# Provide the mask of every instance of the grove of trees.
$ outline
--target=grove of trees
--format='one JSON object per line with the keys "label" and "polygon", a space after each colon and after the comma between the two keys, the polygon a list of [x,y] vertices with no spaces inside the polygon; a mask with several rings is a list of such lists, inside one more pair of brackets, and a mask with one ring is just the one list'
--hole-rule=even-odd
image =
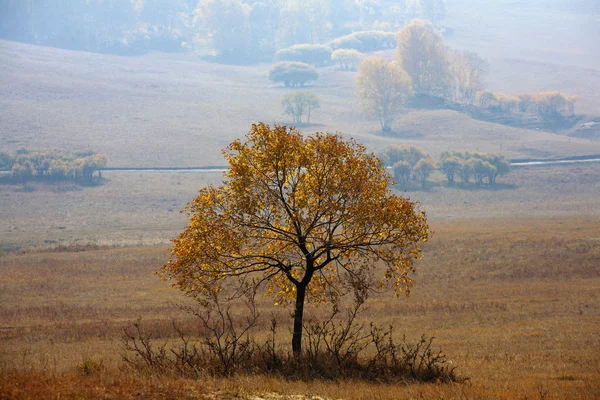
{"label": "grove of trees", "polygon": [[340,69],[347,70],[356,70],[361,62],[365,58],[364,54],[356,50],[352,49],[339,49],[334,51],[331,55],[331,60],[339,62]]}
{"label": "grove of trees", "polygon": [[330,47],[324,45],[304,44],[299,44],[280,50],[275,53],[275,61],[296,61],[318,66],[323,66],[331,60],[332,50]]}
{"label": "grove of trees", "polygon": [[96,172],[101,176],[101,171],[106,167],[107,159],[105,155],[89,151],[66,152],[57,150],[32,151],[25,149],[20,149],[13,153],[0,152],[0,171],[5,171],[9,173],[12,180],[25,186],[29,180],[34,179],[50,181],[60,183],[64,181],[91,183]]}
{"label": "grove of trees", "polygon": [[535,93],[533,94],[522,94],[514,96],[510,96],[487,90],[478,93],[478,101],[480,106],[489,110],[509,115],[518,112],[534,114],[544,119],[548,119],[569,117],[574,115],[574,105],[577,98],[557,91]]}
{"label": "grove of trees", "polygon": [[[293,308],[292,351],[297,357],[302,351],[304,309],[306,302],[322,302],[333,301],[348,292],[390,287],[398,295],[403,292],[408,293],[413,283],[410,275],[414,270],[414,262],[421,254],[420,244],[429,238],[429,230],[425,213],[418,210],[416,204],[391,192],[392,180],[377,158],[367,152],[363,146],[338,134],[320,133],[304,136],[299,131],[280,126],[270,127],[261,123],[253,126],[244,141],[236,140],[227,147],[224,153],[230,166],[222,185],[201,188],[195,200],[186,207],[189,222],[186,228],[173,242],[170,259],[161,269],[162,275],[187,294],[195,297],[212,296],[226,285],[232,285],[242,291],[262,291],[281,304],[292,302]],[[382,275],[380,279],[373,278],[378,270]]]}
{"label": "grove of trees", "polygon": [[418,180],[424,188],[427,180],[436,167],[435,162],[431,156],[419,147],[408,145],[391,145],[386,148],[379,156],[384,165],[392,167],[394,179],[399,183],[406,184],[411,180]]}
{"label": "grove of trees", "polygon": [[460,177],[462,185],[470,183],[472,177],[477,185],[482,185],[486,177],[490,186],[496,185],[496,177],[507,174],[510,170],[510,162],[499,154],[495,153],[465,152],[445,151],[441,153],[438,164],[440,169],[446,176],[448,183],[453,184],[456,176]]}

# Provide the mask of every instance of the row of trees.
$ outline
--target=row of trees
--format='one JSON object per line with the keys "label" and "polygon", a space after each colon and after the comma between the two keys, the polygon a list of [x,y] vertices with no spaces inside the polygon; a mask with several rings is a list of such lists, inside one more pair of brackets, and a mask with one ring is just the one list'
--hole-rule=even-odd
{"label": "row of trees", "polygon": [[132,54],[153,50],[166,51],[180,51],[190,48],[209,49],[218,56],[234,61],[247,62],[270,59],[277,50],[301,43],[324,44],[332,39],[355,31],[378,30],[395,31],[414,18],[426,18],[436,22],[444,18],[446,10],[443,0],[409,0],[398,2],[368,0],[135,0],[4,0],[0,6],[0,38],[80,50]]}
{"label": "row of trees", "polygon": [[509,115],[518,112],[529,113],[537,115],[545,119],[566,117],[574,115],[574,105],[576,100],[576,96],[569,96],[563,93],[556,91],[535,93],[533,94],[522,94],[514,96],[510,96],[491,91],[478,92],[478,101],[480,106],[495,112],[503,113]]}
{"label": "row of trees", "polygon": [[499,154],[495,153],[466,152],[446,151],[441,153],[438,165],[440,170],[446,175],[447,181],[451,184],[455,182],[455,177],[458,176],[461,181],[461,185],[469,184],[472,177],[477,185],[483,184],[486,177],[490,186],[495,185],[498,176],[507,174],[510,170],[510,162]]}
{"label": "row of trees", "polygon": [[97,171],[100,178],[101,172],[105,167],[107,162],[107,156],[91,151],[66,152],[57,150],[31,151],[26,149],[20,149],[13,153],[0,152],[0,171],[8,171],[12,180],[26,186],[27,182],[33,178],[52,181],[59,183],[63,181],[84,182],[91,183]]}
{"label": "row of trees", "polygon": [[407,184],[412,180],[420,182],[423,187],[429,177],[437,167],[446,177],[449,184],[454,184],[457,176],[463,185],[469,184],[473,178],[475,184],[482,185],[485,179],[490,186],[494,185],[498,176],[507,174],[510,170],[510,162],[498,153],[465,152],[447,151],[442,152],[437,164],[429,154],[417,147],[410,145],[393,145],[388,147],[380,154],[380,158],[385,165],[392,168],[394,178],[398,183]]}

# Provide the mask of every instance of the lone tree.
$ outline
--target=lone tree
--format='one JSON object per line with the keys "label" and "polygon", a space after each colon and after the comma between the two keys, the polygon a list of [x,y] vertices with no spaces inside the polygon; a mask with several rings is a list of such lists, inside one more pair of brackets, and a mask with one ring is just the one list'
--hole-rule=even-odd
{"label": "lone tree", "polygon": [[380,122],[383,131],[387,131],[391,129],[391,124],[413,94],[411,79],[398,63],[391,63],[382,58],[367,58],[360,65],[356,80],[356,92],[359,98],[361,104],[366,114],[376,117]]}
{"label": "lone tree", "polygon": [[305,82],[317,80],[319,75],[315,68],[308,64],[297,62],[277,62],[272,68],[269,73],[269,79],[274,82],[283,82],[286,87],[304,86]]}
{"label": "lone tree", "polygon": [[302,117],[306,111],[307,116],[307,122],[310,123],[311,112],[316,109],[320,108],[319,98],[312,92],[300,91],[296,91],[283,97],[281,103],[284,108],[284,113],[291,116],[294,123],[302,124]]}
{"label": "lone tree", "polygon": [[439,97],[447,98],[450,91],[452,77],[450,68],[448,52],[441,35],[430,22],[425,20],[415,19],[397,33],[397,60],[412,79],[413,88],[415,92]]}
{"label": "lone tree", "polygon": [[322,302],[335,299],[352,288],[370,288],[375,271],[383,269],[380,285],[393,287],[396,295],[409,291],[412,281],[409,275],[414,270],[413,261],[421,256],[420,244],[428,239],[429,231],[425,213],[418,210],[415,203],[391,193],[392,180],[378,159],[353,140],[344,140],[340,134],[318,133],[304,137],[299,131],[282,126],[272,127],[261,123],[252,127],[245,141],[235,140],[223,152],[230,166],[222,186],[201,188],[197,198],[186,206],[189,223],[185,229],[173,242],[170,260],[161,268],[162,276],[174,280],[174,285],[193,297],[218,292],[226,282],[251,286],[275,297],[275,303],[294,302],[292,348],[295,356],[302,352],[302,326],[305,301]]}

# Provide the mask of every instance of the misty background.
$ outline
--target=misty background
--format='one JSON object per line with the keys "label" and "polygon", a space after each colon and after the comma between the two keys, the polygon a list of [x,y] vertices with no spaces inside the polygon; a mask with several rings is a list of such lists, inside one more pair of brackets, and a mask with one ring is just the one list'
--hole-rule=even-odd
{"label": "misty background", "polygon": [[[535,49],[529,56],[556,61],[556,48],[569,48],[572,58],[564,61],[593,67],[597,62],[598,38],[600,34],[600,3],[596,0],[539,0],[525,1],[511,0],[489,1],[461,0],[259,0],[78,0],[1,0],[0,5],[0,38],[39,45],[121,55],[137,55],[153,51],[168,52],[194,51],[210,59],[228,63],[243,64],[270,61],[277,50],[301,43],[324,44],[337,37],[361,30],[397,31],[414,18],[430,19],[450,39],[456,34],[460,47],[477,48],[486,58],[503,52],[517,56],[520,51]],[[490,41],[495,43],[492,49],[479,48]]]}

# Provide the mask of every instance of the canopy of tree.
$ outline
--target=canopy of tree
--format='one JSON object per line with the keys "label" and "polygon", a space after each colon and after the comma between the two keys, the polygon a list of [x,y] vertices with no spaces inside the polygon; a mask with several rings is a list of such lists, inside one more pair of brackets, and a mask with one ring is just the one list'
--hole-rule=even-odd
{"label": "canopy of tree", "polygon": [[[419,245],[428,239],[429,231],[425,215],[417,209],[417,205],[390,192],[392,180],[377,158],[367,152],[363,146],[352,140],[344,140],[339,134],[317,133],[305,137],[300,132],[281,126],[270,127],[262,123],[254,126],[244,140],[236,140],[227,147],[224,154],[230,166],[223,185],[201,188],[198,197],[186,207],[189,222],[185,230],[174,240],[170,259],[161,269],[163,276],[172,279],[175,286],[192,296],[209,295],[219,290],[226,281],[263,290],[280,304],[291,301],[295,304],[292,346],[295,354],[301,352],[303,314],[305,301],[322,302],[334,299],[350,290],[390,286],[398,294],[409,290],[413,283],[410,275],[421,252]],[[375,271],[382,273],[381,280],[374,279]]]}
{"label": "canopy of tree", "polygon": [[313,81],[318,79],[319,75],[315,68],[308,64],[297,62],[277,62],[272,68],[269,73],[269,79],[274,82],[283,82],[286,87],[303,86],[308,81]]}
{"label": "canopy of tree", "polygon": [[410,78],[398,63],[389,62],[382,58],[367,58],[361,64],[356,79],[356,92],[365,113],[370,116],[378,119],[383,130],[389,130],[393,121],[413,94],[411,82]]}

